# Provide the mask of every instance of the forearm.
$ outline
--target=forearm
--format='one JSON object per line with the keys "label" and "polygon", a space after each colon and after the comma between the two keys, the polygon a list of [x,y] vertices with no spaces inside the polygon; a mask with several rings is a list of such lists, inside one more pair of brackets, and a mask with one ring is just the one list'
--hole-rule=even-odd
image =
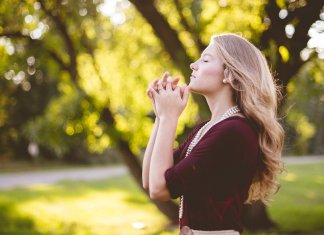
{"label": "forearm", "polygon": [[173,161],[173,146],[178,119],[167,119],[161,118],[160,121],[158,131],[155,142],[150,165],[150,171],[149,176],[150,180],[149,182],[150,194],[151,198],[165,200],[169,198],[169,193],[166,186],[166,182],[164,176],[165,171],[169,168],[173,166],[174,162]]}
{"label": "forearm", "polygon": [[156,117],[155,121],[150,138],[146,148],[143,160],[142,171],[142,180],[143,188],[147,190],[149,189],[149,174],[150,164],[152,153],[154,146],[155,141],[158,130],[159,124],[159,119],[157,118]]}

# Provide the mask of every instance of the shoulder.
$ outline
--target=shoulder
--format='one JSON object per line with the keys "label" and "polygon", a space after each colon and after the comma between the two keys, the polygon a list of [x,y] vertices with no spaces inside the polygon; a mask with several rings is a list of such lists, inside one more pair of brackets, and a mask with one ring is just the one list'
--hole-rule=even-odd
{"label": "shoulder", "polygon": [[229,138],[232,140],[238,140],[236,141],[244,140],[244,142],[249,139],[250,140],[254,142],[258,140],[258,134],[253,122],[244,117],[240,116],[232,116],[215,125],[211,128],[211,132],[210,135],[222,136],[224,138]]}
{"label": "shoulder", "polygon": [[234,131],[240,132],[241,131],[248,131],[257,132],[254,124],[252,121],[247,119],[247,118],[239,116],[233,116],[224,120],[223,122],[219,123],[219,129],[229,130]]}
{"label": "shoulder", "polygon": [[194,127],[190,133],[189,137],[196,134],[199,130],[199,129],[205,125],[208,121],[203,121],[201,122],[200,122],[194,126]]}
{"label": "shoulder", "polygon": [[241,159],[249,159],[254,156],[257,156],[259,149],[259,139],[258,133],[254,130],[253,125],[248,119],[240,117],[235,116],[227,119],[212,128],[211,132],[206,137],[204,144],[209,146],[216,151],[222,151],[232,156],[241,156]]}

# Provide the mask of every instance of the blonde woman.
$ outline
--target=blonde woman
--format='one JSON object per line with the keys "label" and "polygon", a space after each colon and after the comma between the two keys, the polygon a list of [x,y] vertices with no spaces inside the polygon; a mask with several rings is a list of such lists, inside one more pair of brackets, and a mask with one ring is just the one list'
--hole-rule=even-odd
{"label": "blonde woman", "polygon": [[[281,158],[284,136],[283,129],[277,120],[277,105],[279,90],[271,74],[265,58],[257,48],[243,37],[233,34],[222,34],[217,36],[213,36],[210,43],[198,60],[190,65],[192,72],[189,85],[181,88],[176,86],[179,79],[172,80],[168,73],[164,74],[162,78],[151,83],[147,92],[151,99],[156,116],[154,127],[144,156],[142,177],[144,188],[149,191],[150,197],[155,200],[166,201],[180,197],[179,222],[180,234],[240,234],[243,230],[241,216],[243,205],[257,199],[268,203],[269,197],[279,188],[275,177],[282,170]],[[204,96],[211,112],[211,120],[199,124],[192,132],[184,143],[173,151],[173,146],[177,124],[179,117],[186,106],[190,91]]]}

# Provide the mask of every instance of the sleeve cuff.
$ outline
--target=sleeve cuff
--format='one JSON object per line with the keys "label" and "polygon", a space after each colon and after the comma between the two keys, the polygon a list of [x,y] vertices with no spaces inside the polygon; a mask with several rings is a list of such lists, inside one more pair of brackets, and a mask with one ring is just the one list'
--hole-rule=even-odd
{"label": "sleeve cuff", "polygon": [[164,176],[166,181],[166,185],[169,191],[171,198],[174,199],[178,198],[181,195],[180,184],[181,186],[180,181],[175,172],[173,167],[170,168],[165,171],[165,172]]}

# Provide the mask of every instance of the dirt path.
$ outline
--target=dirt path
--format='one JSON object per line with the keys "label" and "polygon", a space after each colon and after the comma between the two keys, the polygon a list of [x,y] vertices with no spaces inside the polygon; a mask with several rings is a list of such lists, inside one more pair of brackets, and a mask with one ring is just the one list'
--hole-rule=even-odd
{"label": "dirt path", "polygon": [[94,180],[107,178],[124,175],[128,172],[127,168],[123,166],[107,166],[103,167],[89,167],[74,169],[51,170],[49,171],[24,172],[14,173],[0,173],[0,189],[8,189],[20,186],[26,186],[34,184],[49,184],[58,182],[64,180]]}
{"label": "dirt path", "polygon": [[[52,170],[48,171],[27,172],[11,173],[0,173],[0,189],[8,189],[20,186],[26,186],[36,184],[49,184],[58,182],[64,180],[94,180],[107,178],[124,175],[128,173],[127,167],[123,166],[107,166],[103,167],[87,167],[75,169]],[[303,157],[284,157],[284,161],[288,164],[304,164],[317,163],[324,162],[324,156],[307,156]]]}
{"label": "dirt path", "polygon": [[324,161],[324,156],[322,155],[315,156],[315,155],[313,156],[304,156],[300,157],[290,156],[286,156],[283,158],[285,163],[290,164],[308,164],[319,163],[323,163]]}

